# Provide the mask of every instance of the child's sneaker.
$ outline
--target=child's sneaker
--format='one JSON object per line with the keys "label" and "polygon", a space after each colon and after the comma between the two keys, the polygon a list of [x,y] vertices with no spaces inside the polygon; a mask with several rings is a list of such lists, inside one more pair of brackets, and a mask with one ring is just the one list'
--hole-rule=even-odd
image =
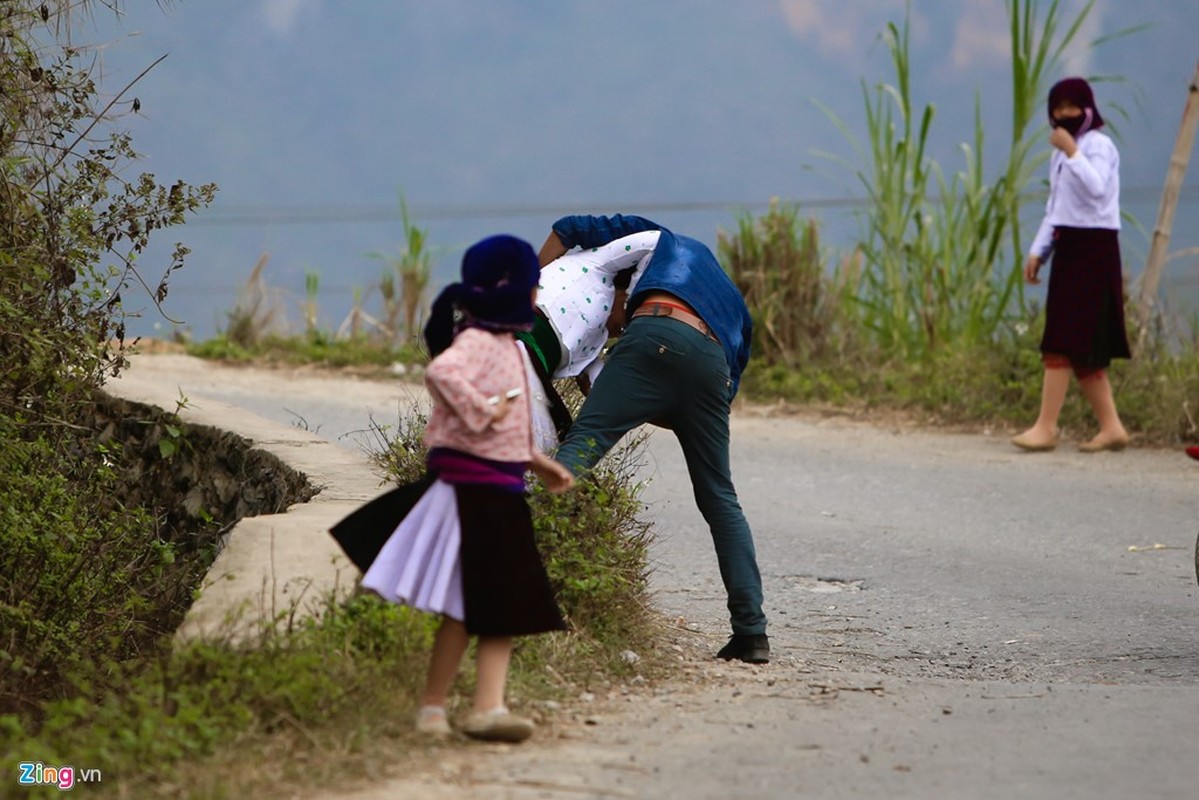
{"label": "child's sneaker", "polygon": [[533,735],[534,723],[530,720],[513,714],[506,708],[502,706],[486,712],[473,711],[465,719],[462,730],[467,736],[477,739],[491,741],[499,741],[515,743],[523,741]]}
{"label": "child's sneaker", "polygon": [[445,708],[438,706],[424,706],[418,711],[415,728],[418,733],[438,737],[445,737],[451,735],[452,731],[447,719]]}

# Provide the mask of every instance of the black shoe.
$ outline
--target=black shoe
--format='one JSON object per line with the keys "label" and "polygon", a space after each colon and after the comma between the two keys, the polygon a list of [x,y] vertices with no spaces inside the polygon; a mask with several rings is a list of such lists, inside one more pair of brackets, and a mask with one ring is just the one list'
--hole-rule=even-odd
{"label": "black shoe", "polygon": [[738,659],[746,663],[759,664],[769,663],[770,657],[770,649],[768,636],[764,634],[733,634],[728,643],[718,652],[717,657],[726,660]]}

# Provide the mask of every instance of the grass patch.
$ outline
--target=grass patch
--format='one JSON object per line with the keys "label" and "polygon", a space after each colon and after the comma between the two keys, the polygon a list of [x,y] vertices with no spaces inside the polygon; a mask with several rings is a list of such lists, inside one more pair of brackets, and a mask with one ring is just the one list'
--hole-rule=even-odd
{"label": "grass patch", "polygon": [[[1021,429],[1033,423],[1039,410],[1042,373],[1037,332],[991,347],[961,345],[937,349],[924,358],[913,360],[888,358],[880,354],[849,361],[812,362],[797,370],[761,360],[752,361],[743,378],[744,394],[753,401],[767,403],[782,400],[799,404],[827,405],[865,414],[872,411],[902,412],[923,425],[975,428]],[[1115,401],[1125,424],[1140,445],[1170,446],[1199,441],[1199,352],[1187,350],[1175,352],[1150,352],[1131,360],[1114,362],[1109,370]],[[1069,394],[1058,424],[1070,435],[1090,437],[1096,428],[1092,412],[1075,384]]]}
{"label": "grass patch", "polygon": [[370,338],[331,338],[320,333],[313,333],[303,336],[267,336],[250,344],[240,343],[235,339],[223,334],[202,342],[188,344],[186,348],[188,354],[201,358],[240,363],[250,363],[270,365],[321,365],[335,368],[350,367],[389,367],[393,364],[424,364],[428,357],[418,348],[410,345],[392,346]]}
{"label": "grass patch", "polygon": [[[162,653],[159,658],[113,664],[114,676],[102,686],[81,671],[74,696],[44,704],[45,720],[38,731],[4,747],[5,761],[28,760],[102,768],[104,789],[131,796],[221,797],[252,796],[259,790],[291,781],[298,787],[306,778],[305,766],[319,761],[335,743],[336,759],[353,765],[369,741],[378,734],[388,735],[396,720],[408,721],[431,635],[430,623],[420,615],[359,596],[342,606],[330,604],[323,619],[269,629],[250,648],[220,642],[192,643]],[[269,764],[262,754],[274,750],[280,755]]]}

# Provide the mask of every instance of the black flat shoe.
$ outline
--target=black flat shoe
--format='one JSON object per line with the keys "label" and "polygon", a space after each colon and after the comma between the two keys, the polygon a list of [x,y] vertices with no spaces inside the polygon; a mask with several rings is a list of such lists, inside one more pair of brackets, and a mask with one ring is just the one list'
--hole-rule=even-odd
{"label": "black flat shoe", "polygon": [[717,654],[717,658],[728,660],[737,659],[747,663],[758,664],[768,663],[770,659],[770,648],[768,636],[764,634],[733,634],[729,641]]}

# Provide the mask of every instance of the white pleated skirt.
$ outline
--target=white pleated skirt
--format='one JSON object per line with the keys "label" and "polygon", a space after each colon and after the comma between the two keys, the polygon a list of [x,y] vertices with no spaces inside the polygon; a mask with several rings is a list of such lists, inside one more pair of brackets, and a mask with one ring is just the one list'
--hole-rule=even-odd
{"label": "white pleated skirt", "polygon": [[361,585],[390,601],[404,604],[425,612],[442,614],[461,621],[465,619],[460,556],[461,532],[456,493],[453,486],[437,479],[391,535],[363,577]]}

